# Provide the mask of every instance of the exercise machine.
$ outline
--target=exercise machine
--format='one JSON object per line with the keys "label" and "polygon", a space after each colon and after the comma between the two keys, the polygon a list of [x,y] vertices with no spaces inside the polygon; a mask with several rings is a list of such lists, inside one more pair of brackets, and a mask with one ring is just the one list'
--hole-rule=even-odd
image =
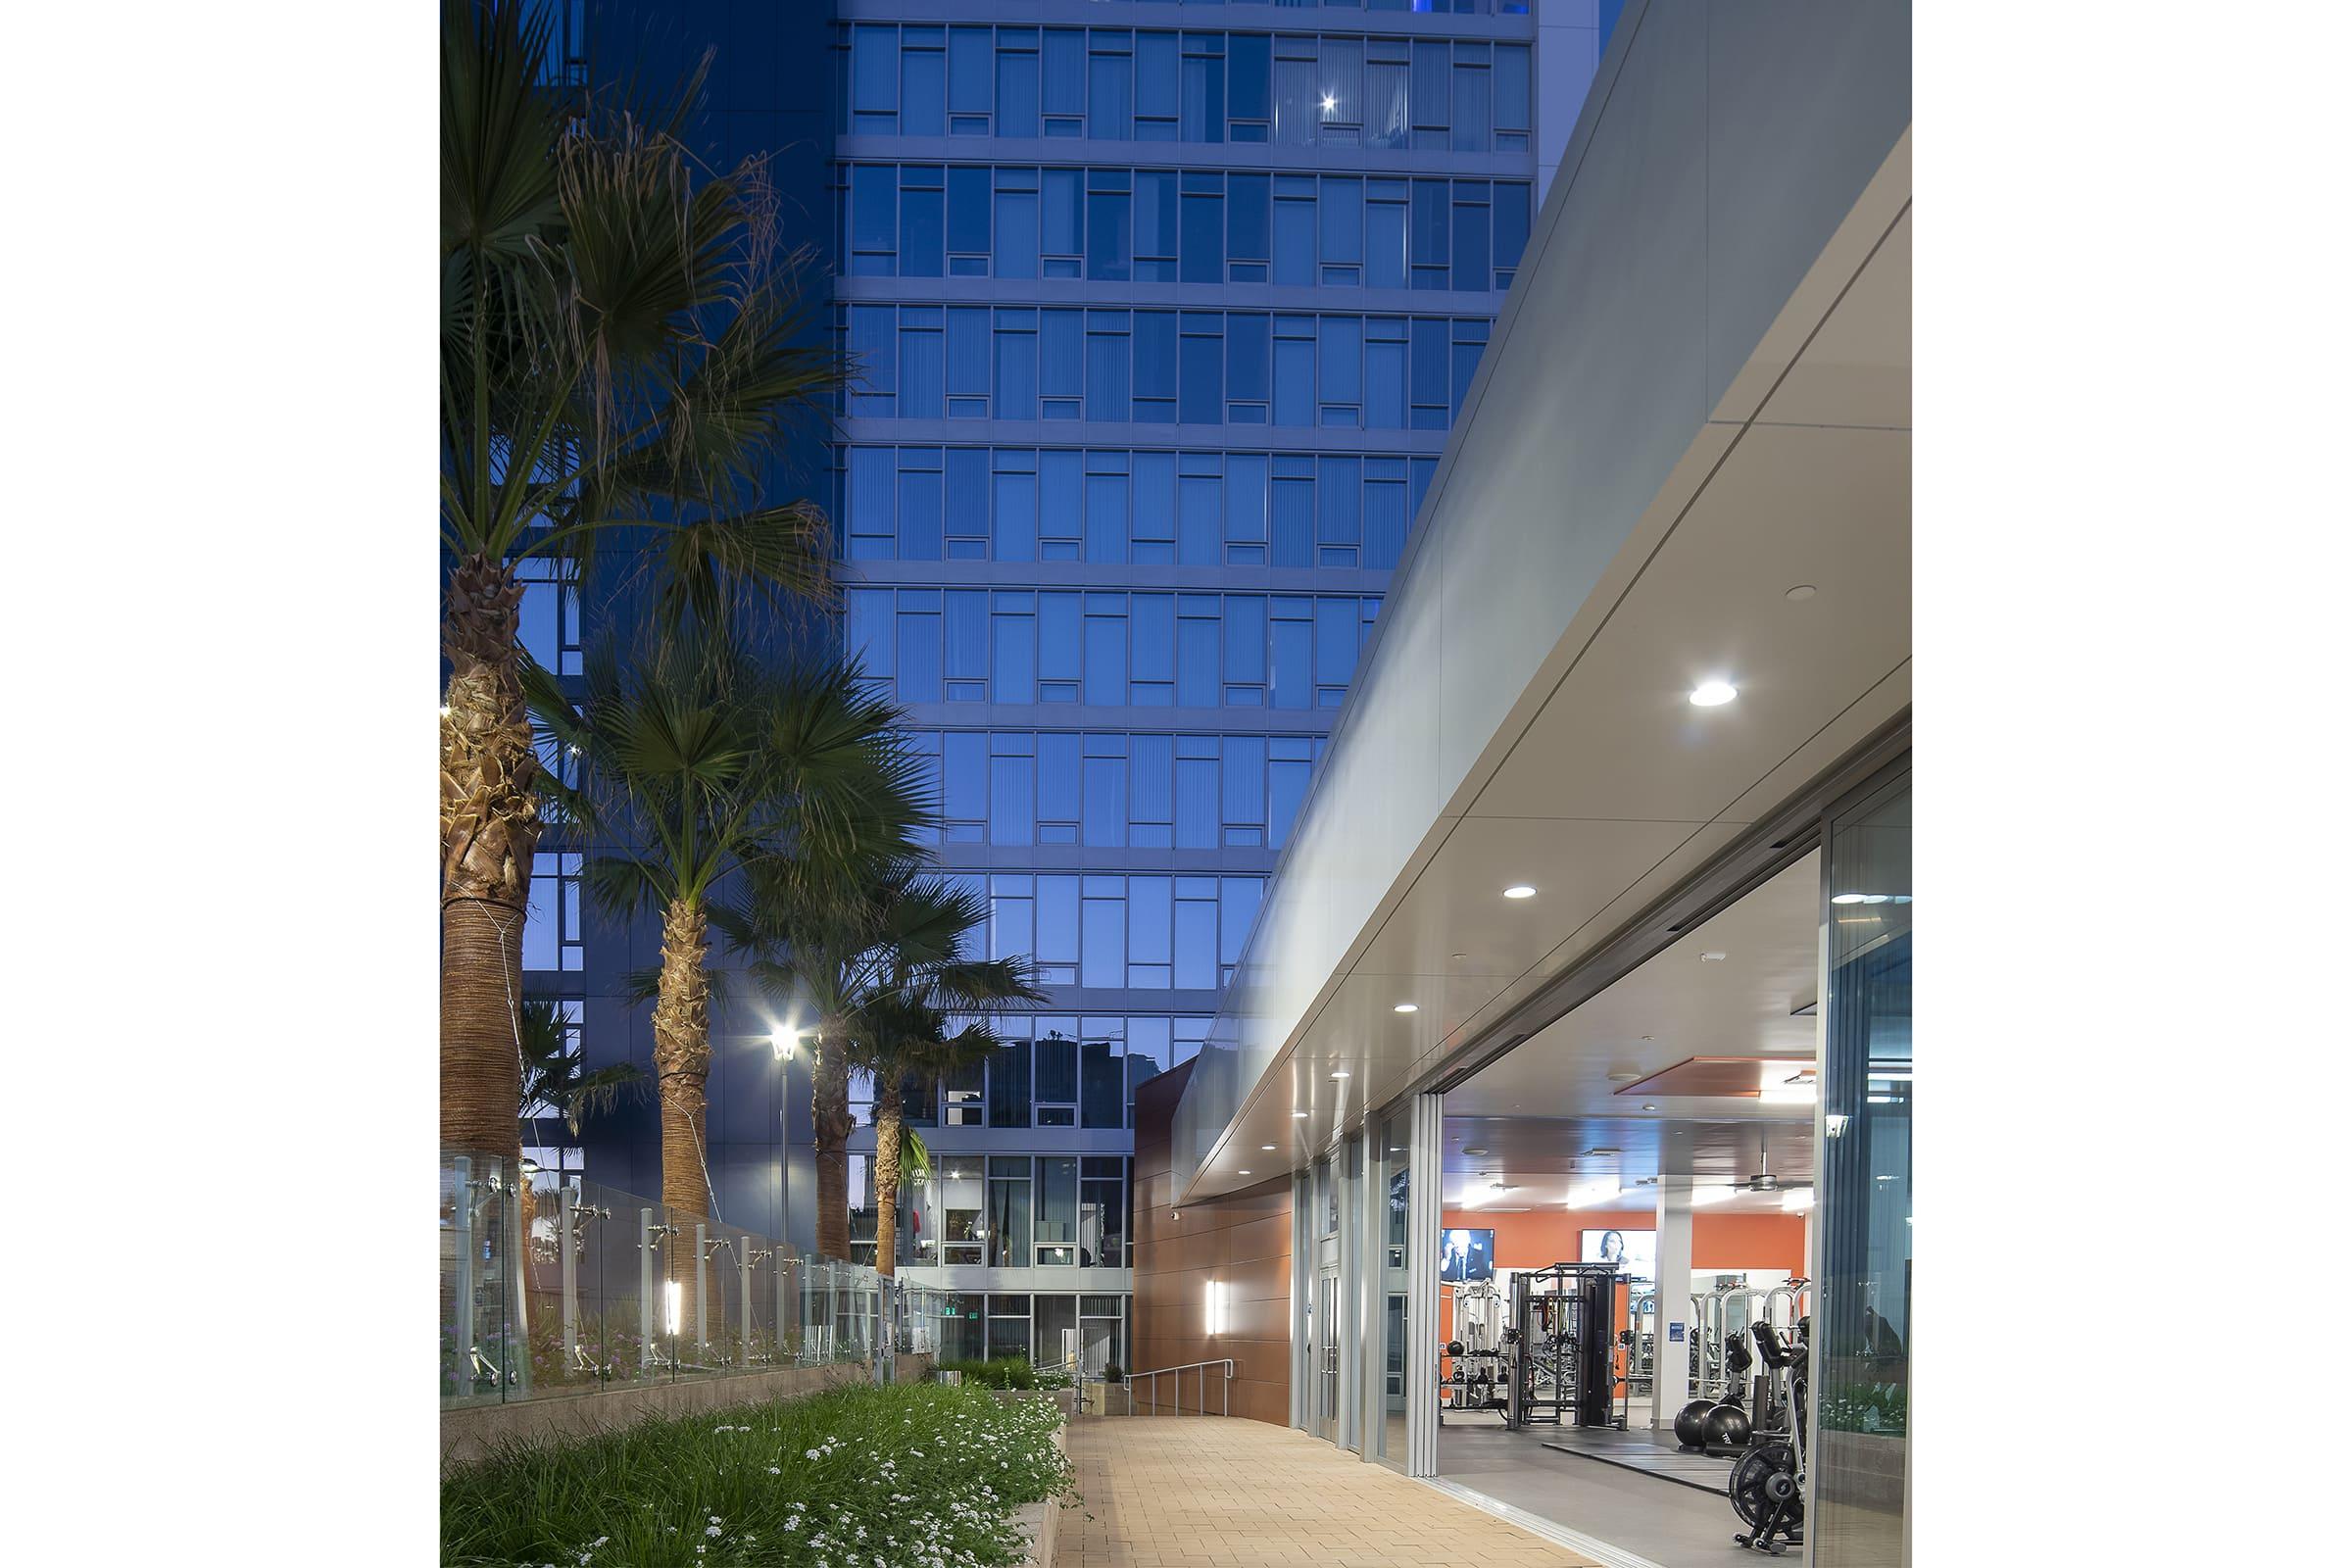
{"label": "exercise machine", "polygon": [[1728,1490],[1736,1514],[1747,1529],[1733,1536],[1736,1546],[1779,1556],[1790,1545],[1802,1545],[1808,1434],[1805,1410],[1809,1376],[1809,1317],[1800,1317],[1787,1336],[1765,1320],[1752,1325],[1751,1337],[1766,1366],[1766,1385],[1776,1390],[1776,1417],[1786,1425],[1759,1431],[1747,1451],[1736,1463]]}
{"label": "exercise machine", "polygon": [[1506,1408],[1505,1347],[1517,1338],[1504,1320],[1505,1303],[1502,1292],[1492,1279],[1452,1284],[1452,1338],[1439,1347],[1439,1420],[1442,1427],[1446,1410],[1500,1412]]}
{"label": "exercise machine", "polygon": [[1630,1286],[1630,1277],[1613,1263],[1557,1262],[1544,1268],[1517,1272],[1511,1280],[1511,1327],[1516,1338],[1505,1353],[1509,1377],[1504,1425],[1512,1431],[1538,1424],[1627,1427],[1626,1401],[1620,1398],[1617,1353],[1621,1348],[1617,1307],[1620,1284]]}

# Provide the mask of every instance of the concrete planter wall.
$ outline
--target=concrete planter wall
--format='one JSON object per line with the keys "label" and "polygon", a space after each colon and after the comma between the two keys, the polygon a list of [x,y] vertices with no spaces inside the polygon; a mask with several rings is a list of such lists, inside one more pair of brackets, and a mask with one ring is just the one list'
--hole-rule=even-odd
{"label": "concrete planter wall", "polygon": [[[1015,1525],[1029,1544],[1024,1568],[1051,1568],[1054,1558],[1061,1506],[1059,1499],[1051,1498],[1022,1506],[1015,1515]],[[1055,1432],[1054,1441],[1056,1451],[1067,1454],[1066,1426]]]}
{"label": "concrete planter wall", "polygon": [[[571,1441],[624,1428],[643,1420],[685,1415],[765,1400],[787,1398],[872,1381],[873,1369],[868,1362],[843,1362],[684,1382],[444,1409],[441,1418],[441,1450],[444,1467],[475,1464],[506,1444],[516,1442],[532,1445]],[[896,1381],[918,1381],[928,1372],[932,1358],[927,1355],[899,1355],[894,1369]]]}

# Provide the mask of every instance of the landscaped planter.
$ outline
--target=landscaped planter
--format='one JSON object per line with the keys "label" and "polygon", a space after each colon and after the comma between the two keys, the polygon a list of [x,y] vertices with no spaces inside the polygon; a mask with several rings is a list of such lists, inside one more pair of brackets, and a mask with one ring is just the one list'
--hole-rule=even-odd
{"label": "landscaped planter", "polygon": [[973,1390],[904,1384],[858,1388],[642,1424],[580,1442],[508,1449],[444,1477],[443,1563],[455,1565],[563,1564],[566,1568],[705,1568],[718,1564],[851,1562],[945,1563],[963,1568],[1009,1568],[1052,1548],[1053,1519],[1074,1487],[1055,1401],[1026,1396],[1002,1401]]}

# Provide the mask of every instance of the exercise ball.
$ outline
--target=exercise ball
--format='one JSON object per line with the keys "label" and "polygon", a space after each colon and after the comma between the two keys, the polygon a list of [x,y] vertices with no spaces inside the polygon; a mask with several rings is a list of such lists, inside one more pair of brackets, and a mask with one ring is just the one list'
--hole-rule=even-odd
{"label": "exercise ball", "polygon": [[1727,1402],[1716,1406],[1705,1415],[1701,1424],[1701,1434],[1704,1446],[1743,1446],[1751,1440],[1752,1426],[1747,1412],[1740,1405]]}
{"label": "exercise ball", "polygon": [[1703,1421],[1715,1409],[1715,1400],[1700,1398],[1688,1403],[1674,1418],[1674,1430],[1679,1443],[1686,1447],[1696,1448],[1703,1446]]}

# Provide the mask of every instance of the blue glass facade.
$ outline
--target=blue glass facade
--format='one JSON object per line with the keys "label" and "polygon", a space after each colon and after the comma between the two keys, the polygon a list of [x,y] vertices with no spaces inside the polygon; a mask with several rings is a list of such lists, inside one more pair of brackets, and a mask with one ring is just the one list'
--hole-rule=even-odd
{"label": "blue glass facade", "polygon": [[[1084,1323],[1091,1356],[1121,1360],[1132,1090],[1196,1051],[1244,943],[1532,229],[1544,158],[1557,156],[1606,34],[1593,0],[1329,0],[1323,5],[1163,0],[845,0],[748,16],[745,7],[645,1],[612,9],[607,44],[637,28],[718,48],[707,120],[723,156],[779,148],[782,195],[825,260],[836,339],[857,368],[831,446],[816,459],[839,529],[845,644],[907,714],[941,798],[940,861],[989,898],[988,952],[1034,955],[1053,1000],[987,1067],[912,1097],[936,1171],[899,1228],[904,1263],[965,1298],[971,1353],[1057,1346],[1050,1331]],[[772,1087],[720,1053],[711,1083],[713,1178],[723,1201],[775,1182]],[[651,1119],[608,1138],[615,1162],[646,1169]],[[592,999],[606,967],[591,916],[584,967]],[[637,938],[612,945],[612,969],[647,961]]]}

